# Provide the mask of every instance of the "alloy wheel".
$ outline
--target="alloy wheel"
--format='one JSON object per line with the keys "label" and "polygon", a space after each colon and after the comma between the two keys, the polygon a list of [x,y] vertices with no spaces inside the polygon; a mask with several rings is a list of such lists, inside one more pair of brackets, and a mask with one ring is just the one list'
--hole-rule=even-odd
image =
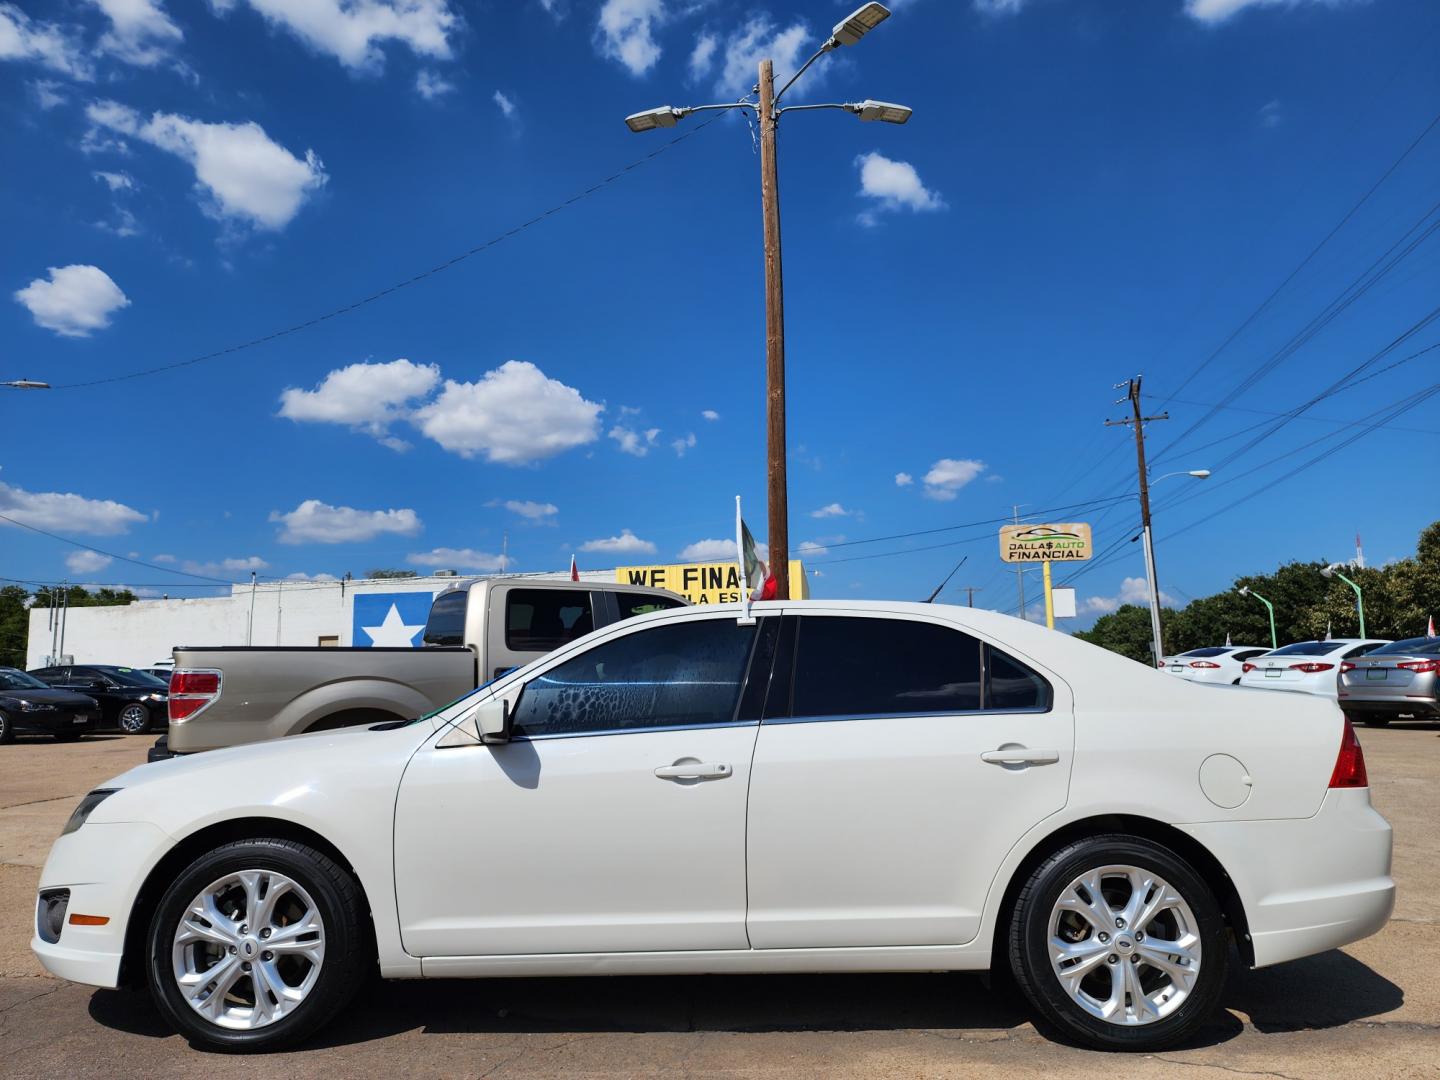
{"label": "alloy wheel", "polygon": [[315,902],[301,884],[275,870],[249,869],[231,873],[209,884],[193,898],[176,926],[172,949],[173,977],[183,999],[203,1018],[222,1028],[245,1031],[266,1027],[293,1013],[306,999],[320,976],[325,954],[325,926]]}
{"label": "alloy wheel", "polygon": [[1202,957],[1199,923],[1189,903],[1179,891],[1154,872],[1130,865],[1106,865],[1081,873],[1062,890],[1051,911],[1048,927],[1048,952],[1055,977],[1071,1000],[1087,1013],[1107,1023],[1128,1027],[1151,1024],[1177,1012],[1192,992],[1200,972]]}
{"label": "alloy wheel", "polygon": [[121,729],[130,734],[144,733],[149,724],[149,712],[143,705],[132,704],[124,707],[121,711],[118,718]]}

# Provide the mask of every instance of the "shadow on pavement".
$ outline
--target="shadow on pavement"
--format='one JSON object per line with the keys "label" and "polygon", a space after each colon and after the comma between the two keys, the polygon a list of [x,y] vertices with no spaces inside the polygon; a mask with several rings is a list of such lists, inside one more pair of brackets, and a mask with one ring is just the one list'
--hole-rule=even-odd
{"label": "shadow on pavement", "polygon": [[[1014,990],[974,973],[612,977],[402,981],[371,980],[345,1012],[299,1050],[360,1044],[419,1029],[428,1034],[461,1034],[864,1031],[925,1029],[938,1031],[1007,1030],[1032,1022],[1032,1013]],[[1250,1017],[1257,1031],[1275,1033],[1337,1026],[1395,1009],[1404,1001],[1402,989],[1342,952],[1336,951],[1262,971],[1245,971],[1232,953],[1232,973],[1218,1015],[1186,1046],[1207,1046],[1230,1041],[1245,1029],[1232,1010]],[[98,990],[90,998],[89,1015],[102,1026],[136,1035],[159,1038],[173,1035],[144,992]]]}

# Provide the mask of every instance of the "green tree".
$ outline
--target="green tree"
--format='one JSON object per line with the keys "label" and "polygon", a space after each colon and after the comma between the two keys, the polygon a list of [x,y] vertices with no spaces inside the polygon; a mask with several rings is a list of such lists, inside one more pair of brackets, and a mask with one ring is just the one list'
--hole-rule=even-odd
{"label": "green tree", "polygon": [[414,578],[418,576],[417,571],[405,569],[376,568],[368,571],[366,577],[373,579],[393,579]]}
{"label": "green tree", "polygon": [[29,594],[23,586],[10,585],[0,588],[0,666],[25,668],[28,633],[28,620]]}

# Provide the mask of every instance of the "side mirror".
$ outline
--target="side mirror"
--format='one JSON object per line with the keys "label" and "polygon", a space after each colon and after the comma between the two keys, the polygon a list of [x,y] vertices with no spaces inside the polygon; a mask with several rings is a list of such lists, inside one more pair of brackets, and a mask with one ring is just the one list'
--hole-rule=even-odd
{"label": "side mirror", "polygon": [[510,742],[513,719],[509,705],[503,698],[495,697],[477,707],[475,715],[475,720],[482,744],[489,745],[503,744]]}

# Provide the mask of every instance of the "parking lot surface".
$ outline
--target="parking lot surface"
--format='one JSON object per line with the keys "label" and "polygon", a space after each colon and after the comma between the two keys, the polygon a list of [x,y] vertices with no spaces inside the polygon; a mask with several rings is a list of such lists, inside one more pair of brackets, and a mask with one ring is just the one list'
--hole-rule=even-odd
{"label": "parking lot surface", "polygon": [[347,1014],[299,1050],[256,1059],[200,1053],[165,1028],[144,993],[95,990],[45,976],[29,952],[35,889],[47,849],[81,794],[143,759],[150,738],[100,737],[67,746],[30,738],[0,748],[0,1057],[6,1077],[167,1076],[254,1076],[258,1070],[294,1077],[483,1076],[993,1076],[1138,1077],[1228,1074],[1301,1078],[1440,1076],[1440,735],[1434,727],[1401,725],[1384,730],[1361,729],[1374,801],[1395,827],[1395,874],[1400,890],[1394,918],[1381,934],[1340,951],[1256,972],[1234,970],[1221,1013],[1194,1044],[1158,1055],[1127,1057],[1074,1049],[1037,1033],[1019,1001],[975,974],[555,979],[371,984],[359,995]]}

